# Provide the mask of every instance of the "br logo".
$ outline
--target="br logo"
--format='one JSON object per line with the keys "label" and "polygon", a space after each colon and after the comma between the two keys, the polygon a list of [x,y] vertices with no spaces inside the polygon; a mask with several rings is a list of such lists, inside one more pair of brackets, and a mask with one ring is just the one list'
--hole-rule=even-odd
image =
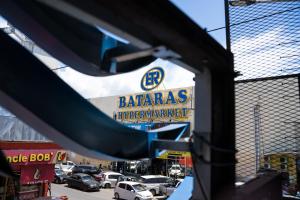
{"label": "br logo", "polygon": [[164,71],[163,69],[159,67],[155,67],[146,72],[141,81],[141,88],[145,91],[149,91],[159,86],[162,81],[163,81],[164,77]]}

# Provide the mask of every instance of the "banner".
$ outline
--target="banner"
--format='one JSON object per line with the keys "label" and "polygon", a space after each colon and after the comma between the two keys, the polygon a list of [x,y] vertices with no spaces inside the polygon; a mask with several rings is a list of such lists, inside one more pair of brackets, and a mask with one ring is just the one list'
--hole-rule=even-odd
{"label": "banner", "polygon": [[33,165],[23,166],[21,169],[20,183],[23,184],[34,184],[41,183],[52,182],[54,178],[54,165],[52,164],[47,164],[43,165]]}
{"label": "banner", "polygon": [[41,150],[3,150],[7,160],[10,164],[22,165],[35,164],[53,164],[61,162],[64,162],[66,159],[66,152],[63,150],[47,150],[43,149]]}
{"label": "banner", "polygon": [[153,122],[157,121],[162,122],[170,122],[174,121],[178,122],[183,121],[190,121],[192,117],[191,111],[192,107],[192,87],[187,88],[159,91],[155,91],[138,94],[129,95],[125,96],[119,96],[116,103],[118,108],[115,114],[115,119],[119,121],[132,122]]}

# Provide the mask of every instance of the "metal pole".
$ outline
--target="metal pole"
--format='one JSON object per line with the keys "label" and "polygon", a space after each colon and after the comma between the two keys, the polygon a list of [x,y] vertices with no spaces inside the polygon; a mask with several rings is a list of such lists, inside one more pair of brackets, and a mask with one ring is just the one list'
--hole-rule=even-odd
{"label": "metal pole", "polygon": [[[211,75],[209,70],[206,67],[202,73],[195,74],[195,115],[194,122],[195,124],[194,131],[205,138],[210,142],[210,134],[212,130],[211,124],[212,114],[211,104],[212,100],[211,95]],[[196,159],[192,162],[196,164],[193,166],[194,174],[194,188],[192,196],[192,200],[202,200],[211,199],[211,166],[204,164],[200,159]],[[208,146],[201,145],[202,141],[198,137],[194,137],[194,145],[193,147],[196,154],[203,155],[204,160],[210,161],[210,150]]]}
{"label": "metal pole", "polygon": [[255,137],[255,143],[256,161],[256,172],[258,171],[260,167],[261,149],[261,137],[260,116],[260,105],[258,104],[254,106],[254,115]]}
{"label": "metal pole", "polygon": [[[232,57],[228,60],[225,70],[209,70],[205,67],[202,73],[196,74],[195,81],[195,123],[194,142],[193,147],[195,152],[193,157],[194,181],[193,200],[220,199],[232,199],[234,192],[235,170],[235,150],[234,101],[234,83],[233,60]],[[212,146],[216,147],[220,150],[211,150]],[[201,155],[202,156],[195,159],[195,154]],[[204,142],[205,139],[208,143]]]}
{"label": "metal pole", "polygon": [[225,14],[225,22],[226,38],[226,46],[228,51],[231,51],[230,38],[230,24],[229,9],[229,5],[228,0],[224,0]]}
{"label": "metal pole", "polygon": [[[215,150],[211,151],[211,162],[215,164],[211,164],[211,191],[212,199],[232,199],[234,194],[235,180],[235,121],[234,98],[234,81],[233,58],[230,52],[228,50],[229,58],[223,70],[214,70],[211,72],[212,86],[212,131],[210,145],[223,150]],[[220,166],[220,164],[226,164],[226,166]]]}

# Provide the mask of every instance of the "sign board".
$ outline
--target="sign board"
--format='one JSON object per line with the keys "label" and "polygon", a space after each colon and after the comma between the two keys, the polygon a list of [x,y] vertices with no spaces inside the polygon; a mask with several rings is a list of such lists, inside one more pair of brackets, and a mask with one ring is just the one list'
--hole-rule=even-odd
{"label": "sign board", "polygon": [[171,159],[169,158],[176,159],[180,159],[184,157],[191,157],[191,153],[189,152],[173,151],[166,151],[162,153],[158,158],[163,159]]}
{"label": "sign board", "polygon": [[165,75],[164,70],[160,67],[154,67],[145,73],[141,80],[141,86],[142,90],[147,91],[148,91],[152,90],[156,88],[161,84],[163,80]]}
{"label": "sign board", "polygon": [[116,116],[116,120],[126,122],[156,122],[154,121],[163,122],[167,122],[174,121],[178,122],[187,121],[191,121],[192,117],[191,111],[192,105],[192,87],[184,88],[169,90],[150,92],[143,93],[124,96],[119,96],[116,101],[117,107]]}
{"label": "sign board", "polygon": [[21,173],[20,180],[21,184],[34,184],[41,183],[52,182],[54,178],[54,165],[52,164],[44,164],[42,165],[31,165],[23,166],[21,169]]}
{"label": "sign board", "polygon": [[52,164],[60,162],[64,162],[66,159],[66,152],[63,150],[46,150],[42,149],[44,150],[3,150],[7,160],[10,164],[20,165],[37,164]]}

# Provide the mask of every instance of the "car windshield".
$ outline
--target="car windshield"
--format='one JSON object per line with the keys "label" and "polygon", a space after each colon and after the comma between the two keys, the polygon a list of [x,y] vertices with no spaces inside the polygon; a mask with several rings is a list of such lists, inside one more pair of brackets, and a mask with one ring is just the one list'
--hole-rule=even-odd
{"label": "car windshield", "polygon": [[89,181],[94,179],[90,176],[84,176],[80,179],[82,179],[82,181]]}
{"label": "car windshield", "polygon": [[137,182],[147,183],[146,182],[147,179],[144,178],[141,178],[137,179]]}
{"label": "car windshield", "polygon": [[67,170],[71,170],[74,166],[70,166],[66,168],[69,169]]}
{"label": "car windshield", "polygon": [[132,181],[136,182],[137,180],[138,179],[134,177],[131,177],[127,178],[127,181]]}
{"label": "car windshield", "polygon": [[97,170],[97,168],[93,166],[82,166],[81,168],[89,170]]}
{"label": "car windshield", "polygon": [[180,167],[176,166],[178,167],[172,167],[173,170],[180,170]]}
{"label": "car windshield", "polygon": [[58,175],[63,175],[65,173],[61,170],[55,170],[55,173]]}
{"label": "car windshield", "polygon": [[135,184],[137,185],[133,185],[131,186],[135,189],[133,190],[140,191],[145,191],[148,189],[146,187],[140,184]]}

